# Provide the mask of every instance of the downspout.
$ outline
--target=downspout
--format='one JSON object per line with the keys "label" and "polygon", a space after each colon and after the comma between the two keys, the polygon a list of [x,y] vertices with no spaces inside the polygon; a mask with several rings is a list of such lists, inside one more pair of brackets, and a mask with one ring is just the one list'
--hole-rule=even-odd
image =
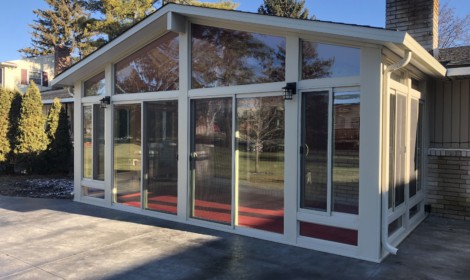
{"label": "downspout", "polygon": [[[389,193],[388,184],[382,184],[382,232],[381,230],[382,236],[382,245],[384,249],[394,255],[398,254],[397,253],[398,249],[390,244],[388,240],[388,222],[387,218],[388,214],[388,197]],[[390,76],[392,72],[393,72],[407,66],[410,62],[412,57],[412,52],[406,49],[405,54],[403,59],[395,63],[385,67],[384,72],[385,79],[384,86],[384,92],[388,94],[385,95],[388,97]]]}

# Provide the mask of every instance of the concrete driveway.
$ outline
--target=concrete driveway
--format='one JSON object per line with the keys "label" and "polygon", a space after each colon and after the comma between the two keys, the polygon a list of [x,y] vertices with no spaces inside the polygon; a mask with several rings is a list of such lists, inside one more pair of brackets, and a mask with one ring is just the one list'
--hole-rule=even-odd
{"label": "concrete driveway", "polygon": [[0,196],[0,279],[199,279],[395,279],[470,279],[470,222],[452,220],[430,217],[399,247],[399,256],[389,256],[382,264],[377,264],[265,241],[157,219],[63,200],[20,198]]}

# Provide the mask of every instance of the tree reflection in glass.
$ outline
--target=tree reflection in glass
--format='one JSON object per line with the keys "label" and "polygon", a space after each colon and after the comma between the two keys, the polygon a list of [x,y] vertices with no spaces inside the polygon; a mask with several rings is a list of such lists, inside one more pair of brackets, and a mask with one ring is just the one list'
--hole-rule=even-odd
{"label": "tree reflection in glass", "polygon": [[237,127],[239,135],[237,148],[238,158],[238,225],[272,232],[283,233],[284,209],[284,103],[282,96],[272,97],[244,98],[237,100]]}
{"label": "tree reflection in glass", "polygon": [[202,88],[237,85],[241,85],[258,83],[277,82],[285,80],[285,38],[281,37],[260,34],[192,24],[192,88]]}
{"label": "tree reflection in glass", "polygon": [[152,92],[174,90],[179,89],[179,35],[175,33],[170,32],[129,56],[115,64],[115,94],[131,93]]}
{"label": "tree reflection in glass", "polygon": [[339,77],[358,76],[360,72],[360,49],[343,46],[334,45],[314,42],[302,41],[302,79],[307,79],[330,78]]}

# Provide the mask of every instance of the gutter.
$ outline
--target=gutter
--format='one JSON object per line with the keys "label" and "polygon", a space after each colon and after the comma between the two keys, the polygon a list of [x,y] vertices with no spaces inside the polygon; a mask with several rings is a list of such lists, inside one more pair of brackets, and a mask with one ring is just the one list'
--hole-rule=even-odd
{"label": "gutter", "polygon": [[[382,184],[382,219],[381,239],[383,248],[391,254],[396,255],[398,251],[398,249],[389,243],[388,236],[388,222],[387,218],[388,210],[388,199],[389,193],[388,184]],[[412,57],[412,53],[410,50],[406,50],[405,55],[403,59],[393,64],[386,66],[384,70],[385,81],[384,82],[384,92],[388,93],[390,77],[392,72],[396,71],[402,68],[407,66],[410,62]]]}

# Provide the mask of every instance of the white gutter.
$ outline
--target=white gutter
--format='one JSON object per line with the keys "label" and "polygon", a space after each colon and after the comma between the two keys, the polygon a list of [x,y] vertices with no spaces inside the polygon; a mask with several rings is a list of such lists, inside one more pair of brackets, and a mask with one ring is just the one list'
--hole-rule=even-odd
{"label": "white gutter", "polygon": [[470,67],[459,67],[457,68],[448,68],[447,71],[447,77],[465,76],[470,75]]}
{"label": "white gutter", "polygon": [[[398,249],[389,243],[388,238],[388,218],[387,220],[388,212],[388,203],[389,187],[388,189],[389,184],[382,184],[382,228],[381,233],[382,237],[381,239],[383,248],[392,254],[397,255]],[[390,77],[391,73],[400,69],[407,66],[410,62],[412,57],[412,52],[406,49],[405,54],[403,59],[393,64],[386,66],[384,70],[385,81],[384,82],[384,93],[388,93],[389,89],[389,85]],[[388,94],[385,95],[388,96]]]}

